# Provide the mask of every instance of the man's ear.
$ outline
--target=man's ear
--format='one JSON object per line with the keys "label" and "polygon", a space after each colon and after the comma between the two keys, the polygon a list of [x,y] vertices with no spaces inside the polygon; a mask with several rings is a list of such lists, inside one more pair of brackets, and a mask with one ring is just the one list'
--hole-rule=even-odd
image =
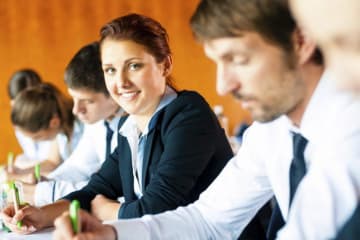
{"label": "man's ear", "polygon": [[298,28],[293,32],[294,51],[297,57],[298,62],[301,66],[302,65],[310,61],[312,58],[315,52],[317,47],[316,43],[312,39],[308,37],[309,36],[300,29]]}
{"label": "man's ear", "polygon": [[163,73],[164,77],[168,77],[171,74],[172,70],[172,57],[169,55],[164,59],[163,64]]}
{"label": "man's ear", "polygon": [[58,116],[56,115],[54,116],[53,116],[49,123],[49,128],[51,129],[55,129],[60,127],[61,122]]}

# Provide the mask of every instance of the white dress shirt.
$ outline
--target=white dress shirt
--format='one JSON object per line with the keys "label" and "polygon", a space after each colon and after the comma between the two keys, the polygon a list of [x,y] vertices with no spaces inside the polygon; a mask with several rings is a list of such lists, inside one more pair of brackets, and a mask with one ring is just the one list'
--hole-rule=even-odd
{"label": "white dress shirt", "polygon": [[[360,102],[348,95],[338,91],[328,76],[324,74],[313,95],[305,112],[299,128],[294,127],[289,119],[285,115],[269,123],[255,123],[246,131],[243,143],[238,153],[227,165],[216,179],[194,204],[156,215],[147,215],[140,219],[122,220],[113,223],[118,233],[119,239],[183,239],[236,239],[261,206],[265,203],[275,194],[285,221],[289,219],[289,169],[292,158],[292,131],[299,132],[309,141],[305,151],[305,158],[308,174],[300,184],[293,203],[289,221],[293,225],[284,239],[296,239],[298,233],[293,229],[302,228],[305,237],[310,232],[317,232],[317,239],[326,239],[334,235],[334,230],[340,227],[356,207],[357,199],[356,183],[360,174],[351,182],[341,174],[333,174],[326,169],[336,170],[339,165],[340,173],[347,163],[355,162],[360,159],[359,147],[360,143]],[[296,226],[310,220],[313,224]],[[329,173],[328,178],[322,179],[321,169],[325,175]],[[320,168],[326,163],[335,166]],[[312,239],[301,236],[297,239]],[[360,172],[358,167],[354,172]],[[336,185],[331,189],[332,184]]]}
{"label": "white dress shirt", "polygon": [[49,155],[49,153],[51,145],[51,141],[35,141],[31,139],[31,138],[24,135],[17,129],[15,129],[15,134],[18,142],[22,149],[23,153],[19,155],[17,155],[15,163],[15,166],[22,168],[24,168],[29,167],[34,165],[39,161],[46,160]]}
{"label": "white dress shirt", "polygon": [[[298,189],[291,208],[286,226],[278,233],[278,239],[288,239],[297,240],[307,239],[311,240],[326,239],[333,239],[346,221],[351,216],[357,205],[360,198],[360,118],[358,101],[351,102],[351,100],[341,106],[332,103],[331,96],[327,99],[323,98],[321,101],[325,103],[322,107],[334,108],[332,115],[335,120],[326,122],[330,130],[327,137],[338,137],[337,141],[333,145],[333,149],[323,152],[321,156],[313,165],[309,172],[304,178]],[[326,136],[326,132],[319,132],[318,134],[322,133]],[[304,116],[311,118],[310,114]],[[305,119],[310,122],[312,119]]]}
{"label": "white dress shirt", "polygon": [[[69,158],[61,165],[48,175],[49,181],[44,181],[37,184],[35,191],[35,205],[40,206],[51,203],[71,192],[80,189],[86,185],[90,179],[91,174],[98,170],[103,162],[105,161],[106,141],[106,128],[104,124],[104,119],[93,124],[85,125],[84,132],[77,146]],[[114,117],[109,123],[110,128],[115,132],[117,131],[117,125],[120,117]],[[117,134],[113,134],[111,141],[111,151],[113,151],[117,145]]]}
{"label": "white dress shirt", "polygon": [[61,159],[63,161],[67,160],[75,149],[81,138],[84,130],[84,124],[78,120],[76,119],[74,123],[74,127],[73,132],[71,136],[70,141],[64,133],[59,133],[56,137],[56,139]]}
{"label": "white dress shirt", "polygon": [[[22,168],[25,168],[33,166],[37,163],[48,159],[51,149],[53,140],[36,142],[25,136],[19,131],[15,130],[16,136],[25,154],[18,155],[15,162],[15,166]],[[64,133],[58,133],[55,138],[56,143],[57,143],[61,160],[62,161],[66,160],[71,154],[76,147],[83,133],[84,124],[78,120],[75,120],[74,125],[73,133],[72,133],[70,141]]]}

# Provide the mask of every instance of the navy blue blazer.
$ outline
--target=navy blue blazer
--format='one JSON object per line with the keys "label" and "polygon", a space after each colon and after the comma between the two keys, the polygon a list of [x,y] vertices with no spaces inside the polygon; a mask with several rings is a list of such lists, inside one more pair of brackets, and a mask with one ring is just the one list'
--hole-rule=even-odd
{"label": "navy blue blazer", "polygon": [[342,228],[335,239],[338,240],[351,240],[360,239],[360,205],[359,203],[355,211],[352,216],[346,223]]}
{"label": "navy blue blazer", "polygon": [[[119,134],[117,148],[105,162],[97,173],[93,174],[87,186],[80,190],[68,195],[64,198],[70,200],[79,199],[82,208],[90,210],[90,203],[96,194],[102,194],[111,200],[124,196],[125,200],[118,213],[118,218],[129,218],[140,217],[146,214],[155,214],[194,202],[216,177],[233,155],[230,145],[212,110],[204,99],[198,93],[191,91],[180,91],[175,99],[158,113],[158,120],[155,128],[148,133],[144,154],[142,179],[143,195],[139,200],[135,195],[133,187],[133,179],[130,147],[126,138]],[[123,118],[120,122],[124,122]]]}

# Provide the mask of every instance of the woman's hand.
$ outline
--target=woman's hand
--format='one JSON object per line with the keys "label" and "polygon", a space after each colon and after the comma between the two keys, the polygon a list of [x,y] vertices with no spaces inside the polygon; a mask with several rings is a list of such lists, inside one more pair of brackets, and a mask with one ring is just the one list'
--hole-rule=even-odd
{"label": "woman's hand", "polygon": [[[1,216],[5,224],[11,231],[22,234],[28,234],[45,227],[44,220],[44,216],[41,210],[35,207],[28,205],[22,205],[19,211],[15,213],[15,209],[13,205],[10,205],[1,212]],[[21,221],[21,225],[17,224]]]}
{"label": "woman's hand", "polygon": [[99,194],[92,200],[91,205],[91,211],[93,215],[103,221],[108,220],[116,220],[118,215],[118,212],[120,207],[120,203],[114,200],[109,199],[104,196],[100,194]]}

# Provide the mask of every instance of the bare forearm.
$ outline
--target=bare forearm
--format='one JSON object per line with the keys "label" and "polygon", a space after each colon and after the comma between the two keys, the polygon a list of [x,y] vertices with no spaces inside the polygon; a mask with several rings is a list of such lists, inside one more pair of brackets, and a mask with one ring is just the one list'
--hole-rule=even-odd
{"label": "bare forearm", "polygon": [[46,161],[41,162],[40,166],[41,168],[41,173],[42,175],[46,175],[55,169],[58,165],[59,164],[52,162],[54,161],[48,160],[44,160]]}
{"label": "bare forearm", "polygon": [[45,227],[49,227],[54,225],[54,220],[64,212],[68,210],[69,208],[70,202],[66,200],[60,200],[51,204],[43,206],[41,209],[45,214],[44,225]]}
{"label": "bare forearm", "polygon": [[[13,179],[22,179],[22,178],[25,174],[26,176],[29,174],[34,173],[34,166],[37,164],[34,164],[30,166],[25,168],[16,168],[13,173],[8,173],[9,177],[10,177]],[[51,160],[46,160],[40,163],[41,174],[44,175],[48,174],[50,172],[55,169],[58,165],[58,164]]]}
{"label": "bare forearm", "polygon": [[118,217],[118,212],[121,205],[119,202],[112,200],[108,199],[102,195],[98,195],[92,200],[91,205],[91,213],[99,219],[104,221],[107,220],[116,220]]}

